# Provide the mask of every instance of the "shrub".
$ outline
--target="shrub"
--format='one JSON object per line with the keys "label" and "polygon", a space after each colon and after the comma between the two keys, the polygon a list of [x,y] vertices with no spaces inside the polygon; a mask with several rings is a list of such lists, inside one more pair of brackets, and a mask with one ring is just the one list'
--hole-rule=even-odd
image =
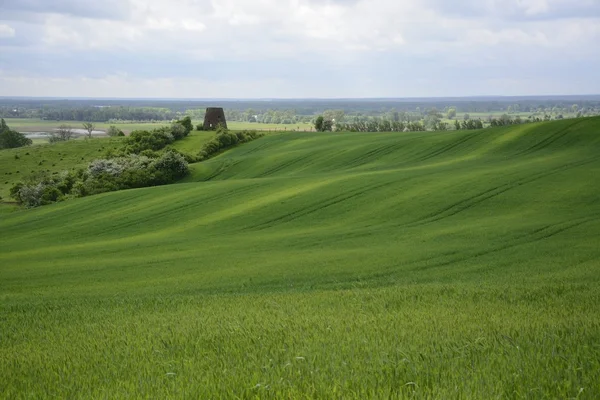
{"label": "shrub", "polygon": [[88,167],[88,171],[92,177],[96,177],[105,174],[116,176],[120,175],[124,168],[118,161],[118,159],[99,159],[91,162]]}
{"label": "shrub", "polygon": [[170,132],[171,134],[174,138],[174,140],[178,140],[183,138],[187,136],[191,129],[188,131],[186,127],[179,123],[173,123],[170,127]]}
{"label": "shrub", "polygon": [[176,152],[172,151],[167,151],[159,158],[154,161],[152,165],[154,169],[162,174],[167,178],[168,178],[168,182],[164,183],[169,183],[178,178],[185,176],[189,172],[188,164],[184,157]]}
{"label": "shrub", "polygon": [[193,129],[193,125],[190,117],[188,115],[181,120],[177,121],[176,123],[181,126],[184,127],[185,131],[184,137],[185,136],[187,136]]}
{"label": "shrub", "polygon": [[118,129],[116,126],[112,125],[107,129],[106,133],[107,135],[112,137],[125,136],[122,130]]}
{"label": "shrub", "polygon": [[160,128],[152,131],[140,131],[140,130],[132,132],[125,140],[125,152],[137,154],[145,150],[150,150],[157,151],[162,149],[166,146],[174,141],[175,139],[169,128]]}
{"label": "shrub", "polygon": [[220,133],[217,131],[216,137],[206,143],[198,154],[198,160],[204,160],[209,158],[228,148],[235,146],[239,143],[243,143],[251,141],[263,136],[264,135],[253,131],[242,131],[234,134],[226,130]]}
{"label": "shrub", "polygon": [[67,141],[74,137],[74,134],[71,126],[63,124],[58,127],[51,135],[49,139],[49,143],[54,143],[62,141]]}
{"label": "shrub", "polygon": [[45,186],[42,182],[35,185],[22,185],[19,189],[15,198],[19,203],[29,208],[36,207],[42,205],[42,196],[44,192]]}

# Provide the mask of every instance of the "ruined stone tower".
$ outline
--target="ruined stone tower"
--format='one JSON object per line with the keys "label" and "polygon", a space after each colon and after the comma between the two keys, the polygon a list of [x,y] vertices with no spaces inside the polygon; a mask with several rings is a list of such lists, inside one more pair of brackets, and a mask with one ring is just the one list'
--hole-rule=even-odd
{"label": "ruined stone tower", "polygon": [[204,130],[212,130],[216,129],[219,124],[220,124],[227,129],[227,125],[225,116],[223,108],[216,108],[210,107],[206,109],[204,124]]}

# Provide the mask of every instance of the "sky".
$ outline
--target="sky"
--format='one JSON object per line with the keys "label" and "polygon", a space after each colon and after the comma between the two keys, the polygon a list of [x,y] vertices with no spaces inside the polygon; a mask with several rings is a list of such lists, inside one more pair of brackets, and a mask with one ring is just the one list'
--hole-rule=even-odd
{"label": "sky", "polygon": [[0,96],[168,98],[342,98],[600,94],[600,0],[174,0],[0,0]]}

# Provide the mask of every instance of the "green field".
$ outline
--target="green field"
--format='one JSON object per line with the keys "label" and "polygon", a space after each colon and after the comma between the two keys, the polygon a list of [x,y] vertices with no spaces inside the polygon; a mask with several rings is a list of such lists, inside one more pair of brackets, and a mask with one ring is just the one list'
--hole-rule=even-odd
{"label": "green field", "polygon": [[[13,129],[23,132],[43,132],[52,130],[64,124],[69,125],[75,129],[82,129],[82,122],[78,121],[52,121],[36,119],[16,118],[6,118],[6,123]],[[255,123],[231,121],[227,123],[230,130],[240,130],[281,131],[287,130],[308,131],[312,129],[312,124],[300,123],[291,125]],[[136,130],[148,130],[160,127],[169,123],[169,121],[158,121],[160,122],[148,123],[95,123],[96,130],[106,130],[109,126],[114,125],[126,133]],[[194,127],[202,121],[193,121]]]}
{"label": "green field", "polygon": [[192,174],[181,184],[103,194],[34,209],[0,214],[0,398],[368,398],[511,399],[600,398],[600,193],[600,117],[471,131],[361,134],[277,133],[238,147],[208,161],[192,165]]}

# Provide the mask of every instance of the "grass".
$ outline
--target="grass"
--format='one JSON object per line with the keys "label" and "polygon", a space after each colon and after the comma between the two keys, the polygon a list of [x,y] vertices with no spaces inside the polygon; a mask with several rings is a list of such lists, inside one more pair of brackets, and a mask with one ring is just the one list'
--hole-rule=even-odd
{"label": "grass", "polygon": [[191,155],[195,155],[202,149],[203,145],[215,137],[216,133],[213,131],[192,131],[188,136],[184,138],[173,143],[172,147],[180,151]]}
{"label": "grass", "polygon": [[0,197],[5,201],[12,201],[9,197],[9,190],[14,184],[39,171],[43,171],[53,174],[66,170],[75,169],[87,166],[90,161],[102,157],[107,149],[119,147],[122,139],[118,138],[94,138],[88,139],[74,140],[52,144],[48,143],[14,149],[0,150]]}
{"label": "grass", "polygon": [[0,397],[7,398],[485,398],[569,398],[594,399],[600,397],[600,246],[600,195],[595,181],[600,172],[599,117],[474,131],[379,134],[273,134],[193,166],[193,174],[182,184],[104,194],[40,208],[0,214]]}
{"label": "grass", "polygon": [[[73,128],[82,129],[82,121],[52,121],[36,119],[16,118],[7,118],[6,123],[13,129],[23,132],[43,132],[53,130],[63,124],[69,125]],[[312,129],[312,124],[300,123],[291,125],[254,123],[231,121],[227,123],[230,130],[253,130],[276,131],[293,130],[304,131],[308,131]],[[113,124],[126,133],[136,130],[149,130],[163,126],[170,121],[159,121],[152,123],[95,123],[96,130],[105,130]],[[194,121],[194,126],[203,121]]]}

